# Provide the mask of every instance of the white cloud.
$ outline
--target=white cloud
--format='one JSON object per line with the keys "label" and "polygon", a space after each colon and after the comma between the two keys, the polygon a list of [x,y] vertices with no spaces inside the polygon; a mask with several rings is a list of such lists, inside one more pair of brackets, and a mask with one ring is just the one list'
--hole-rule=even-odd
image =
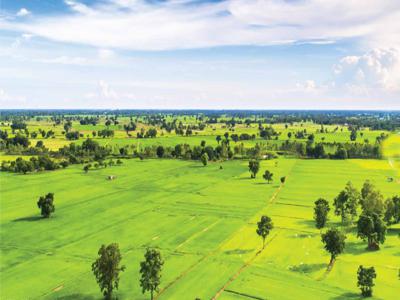
{"label": "white cloud", "polygon": [[337,81],[347,86],[349,90],[358,94],[364,94],[368,95],[372,92],[380,91],[383,92],[392,93],[400,91],[400,52],[396,49],[383,49],[377,48],[359,56],[347,56],[341,59],[339,63],[334,66],[334,71]]}
{"label": "white cloud", "polygon": [[16,14],[17,17],[23,17],[31,14],[31,13],[28,9],[24,8],[21,8]]}
{"label": "white cloud", "polygon": [[113,51],[109,49],[99,49],[98,52],[98,56],[99,58],[104,60],[109,59],[114,57],[115,55],[114,51]]}
{"label": "white cloud", "polygon": [[28,41],[34,36],[31,34],[27,33],[23,33],[23,34],[15,39],[11,45],[11,48],[15,49],[20,47],[23,43]]}
{"label": "white cloud", "polygon": [[26,22],[6,21],[0,22],[0,28],[11,30],[21,30],[53,40],[91,45],[100,48],[119,48],[135,50],[159,50],[196,48],[231,45],[263,45],[299,42],[322,43],[331,43],[339,39],[350,38],[358,38],[369,44],[379,44],[385,47],[400,47],[400,41],[398,35],[400,31],[400,0],[353,0],[349,1],[335,0],[309,0],[297,1],[275,0],[233,0],[195,4],[191,0],[150,3],[143,0],[112,0],[91,6],[76,1],[68,0],[64,2],[74,11],[63,15],[42,17],[38,16]]}
{"label": "white cloud", "polygon": [[88,93],[84,96],[90,99],[109,100],[114,100],[118,99],[119,96],[115,90],[113,90],[107,82],[103,80],[99,80],[97,83],[97,91],[95,92]]}

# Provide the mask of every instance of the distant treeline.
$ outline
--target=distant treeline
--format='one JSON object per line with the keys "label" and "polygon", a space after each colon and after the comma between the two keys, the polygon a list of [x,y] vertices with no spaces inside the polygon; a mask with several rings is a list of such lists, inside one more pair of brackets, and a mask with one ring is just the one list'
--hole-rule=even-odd
{"label": "distant treeline", "polygon": [[304,122],[311,121],[317,124],[326,125],[332,125],[334,124],[358,127],[368,127],[374,130],[394,130],[400,127],[400,111],[339,111],[335,110],[329,111],[318,111],[260,110],[0,110],[0,122],[11,122],[17,119],[21,120],[49,118],[57,124],[66,120],[79,120],[81,124],[89,124],[96,125],[101,117],[105,117],[110,119],[110,124],[118,124],[116,121],[118,117],[122,117],[141,118],[147,124],[160,126],[167,123],[167,118],[189,117],[193,117],[201,123],[225,123],[229,126],[233,126],[240,123],[253,124],[262,123],[266,124],[287,123]]}
{"label": "distant treeline", "polygon": [[[155,145],[136,148],[132,145],[123,147],[101,146],[95,140],[87,139],[80,145],[73,143],[63,147],[56,151],[51,151],[39,143],[34,147],[30,147],[26,144],[8,145],[3,142],[0,145],[6,145],[7,151],[18,150],[15,154],[34,155],[39,157],[33,157],[28,160],[18,158],[14,161],[3,161],[0,170],[20,173],[65,168],[70,164],[77,164],[95,162],[101,165],[105,159],[110,157],[127,158],[137,157],[141,159],[150,158],[201,160],[203,155],[207,153],[207,158],[214,161],[232,159],[270,159],[280,155],[294,155],[302,158],[325,159],[370,158],[376,159],[381,158],[380,144],[340,143],[305,143],[294,141],[287,141],[280,143],[258,143],[253,147],[245,147],[243,143],[233,143],[226,139],[222,139],[216,147],[208,146],[204,140],[200,145],[192,146],[188,144],[178,144],[173,147],[169,146]],[[326,152],[327,147],[336,149],[331,153]]]}

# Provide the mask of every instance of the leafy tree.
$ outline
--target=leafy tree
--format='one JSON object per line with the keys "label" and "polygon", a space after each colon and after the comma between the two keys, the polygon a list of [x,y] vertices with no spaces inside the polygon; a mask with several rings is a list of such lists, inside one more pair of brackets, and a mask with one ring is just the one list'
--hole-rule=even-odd
{"label": "leafy tree", "polygon": [[324,242],[324,247],[331,255],[331,257],[329,265],[332,266],[333,263],[337,256],[342,253],[345,247],[345,242],[346,236],[336,228],[331,228],[325,233],[321,235],[322,239],[323,244]]}
{"label": "leafy tree", "polygon": [[201,159],[203,166],[206,166],[208,163],[209,158],[207,153],[205,152],[201,155]]}
{"label": "leafy tree", "polygon": [[220,135],[217,135],[216,138],[217,143],[219,144],[221,140],[222,139]]}
{"label": "leafy tree", "polygon": [[260,165],[259,161],[255,160],[251,160],[250,162],[249,160],[248,168],[249,166],[249,170],[251,173],[251,178],[255,178],[257,173],[258,173],[260,166]]}
{"label": "leafy tree", "polygon": [[286,180],[286,177],[284,176],[280,178],[281,185],[282,184],[284,184]]}
{"label": "leafy tree", "polygon": [[120,252],[118,243],[112,243],[107,246],[103,245],[100,248],[98,252],[98,257],[92,265],[92,270],[96,278],[96,280],[99,285],[101,291],[106,299],[112,299],[112,294],[114,289],[118,289],[119,283],[119,274],[125,270],[125,266],[119,266],[122,258]]}
{"label": "leafy tree", "polygon": [[164,156],[165,150],[163,146],[158,146],[156,152],[157,156],[160,158],[162,158]]}
{"label": "leafy tree", "polygon": [[366,239],[368,242],[368,249],[373,250],[379,250],[379,243],[384,243],[387,229],[385,224],[379,215],[375,213],[371,214],[367,214],[363,213],[359,218],[357,225],[357,229],[358,231],[357,236],[365,241]]}
{"label": "leafy tree", "polygon": [[363,185],[362,189],[361,190],[361,199],[365,199],[370,192],[374,190],[375,190],[375,188],[373,184],[368,180],[366,180]]}
{"label": "leafy tree", "polygon": [[400,198],[399,196],[395,196],[391,198],[388,198],[385,202],[385,206],[384,221],[388,224],[396,224],[400,222]]}
{"label": "leafy tree", "polygon": [[320,229],[324,227],[326,223],[327,219],[327,216],[330,209],[328,201],[324,199],[320,198],[316,201],[315,200],[314,214],[314,218],[316,222],[316,228]]}
{"label": "leafy tree", "polygon": [[37,203],[39,209],[40,207],[41,211],[41,215],[45,218],[49,218],[52,212],[53,213],[55,211],[54,200],[54,193],[48,193],[47,195],[43,196],[40,197]]}
{"label": "leafy tree", "polygon": [[155,249],[147,249],[144,256],[145,260],[140,263],[140,270],[141,276],[140,281],[140,285],[142,288],[142,293],[144,293],[149,290],[151,294],[151,300],[153,300],[153,295],[154,291],[158,291],[158,287],[160,284],[161,274],[161,270],[164,263],[162,259],[159,251]]}
{"label": "leafy tree", "polygon": [[357,285],[360,289],[363,297],[371,297],[372,295],[372,287],[375,285],[373,281],[376,276],[377,276],[374,267],[366,268],[364,268],[361,264],[357,272],[357,278],[358,280]]}
{"label": "leafy tree", "polygon": [[367,192],[365,192],[363,197],[362,197],[360,202],[361,204],[362,209],[365,214],[371,214],[376,213],[381,216],[384,212],[384,207],[383,196],[380,191],[375,188],[374,186],[370,186]]}
{"label": "leafy tree", "polygon": [[270,217],[266,216],[262,216],[260,221],[257,224],[257,228],[256,232],[261,238],[262,236],[263,244],[263,250],[265,246],[265,240],[268,235],[273,228],[273,223]]}
{"label": "leafy tree", "polygon": [[357,132],[354,128],[351,132],[350,136],[350,140],[353,141],[355,141],[357,138]]}
{"label": "leafy tree", "polygon": [[268,183],[269,184],[273,177],[273,173],[272,173],[268,170],[267,169],[263,175],[263,177]]}
{"label": "leafy tree", "polygon": [[83,169],[85,173],[89,173],[88,172],[91,166],[92,165],[88,164],[84,166]]}
{"label": "leafy tree", "polygon": [[334,199],[335,213],[336,215],[340,215],[342,219],[342,223],[346,221],[349,215],[353,218],[353,217],[357,215],[357,206],[359,202],[360,196],[357,190],[353,186],[351,182],[348,182],[344,190],[340,192],[338,196]]}

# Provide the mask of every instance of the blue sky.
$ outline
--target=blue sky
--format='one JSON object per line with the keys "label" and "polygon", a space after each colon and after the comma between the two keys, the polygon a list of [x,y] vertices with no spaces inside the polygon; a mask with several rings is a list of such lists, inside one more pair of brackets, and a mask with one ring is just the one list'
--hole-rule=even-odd
{"label": "blue sky", "polygon": [[2,108],[183,108],[336,109],[400,109],[400,2],[396,0],[345,1],[333,0],[236,0],[214,1],[173,0],[169,1],[119,0],[86,1],[82,0],[0,0],[0,104]]}

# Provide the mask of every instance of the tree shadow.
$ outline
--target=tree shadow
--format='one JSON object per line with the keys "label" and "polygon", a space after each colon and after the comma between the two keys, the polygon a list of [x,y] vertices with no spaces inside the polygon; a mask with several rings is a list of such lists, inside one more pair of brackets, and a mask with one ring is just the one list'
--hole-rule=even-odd
{"label": "tree shadow", "polygon": [[254,251],[254,249],[235,249],[233,250],[229,250],[224,252],[225,254],[230,255],[237,255],[250,253]]}
{"label": "tree shadow", "polygon": [[57,297],[54,299],[63,300],[91,300],[104,299],[102,298],[96,298],[92,296],[88,295],[80,294],[70,294],[72,295],[68,295]]}
{"label": "tree shadow", "polygon": [[346,242],[345,247],[345,253],[353,254],[354,255],[358,255],[370,252],[371,251],[367,249],[367,243],[365,242]]}
{"label": "tree shadow", "polygon": [[396,236],[399,236],[400,234],[400,228],[388,228],[387,231],[387,235],[394,236],[392,235]]}
{"label": "tree shadow", "polygon": [[338,300],[355,299],[363,299],[363,298],[360,294],[349,292],[347,292],[340,295],[330,298],[332,300]]}
{"label": "tree shadow", "polygon": [[302,273],[306,274],[318,271],[326,268],[326,263],[321,263],[319,264],[303,264],[295,265],[290,268],[291,271],[295,272]]}
{"label": "tree shadow", "polygon": [[29,217],[25,217],[14,219],[13,222],[33,222],[38,221],[44,218],[40,216],[31,216]]}
{"label": "tree shadow", "polygon": [[240,178],[236,179],[238,180],[255,180],[255,178],[247,177],[242,177]]}
{"label": "tree shadow", "polygon": [[301,225],[305,225],[309,227],[312,227],[313,229],[317,228],[315,226],[315,220],[299,220],[295,223],[297,223]]}

